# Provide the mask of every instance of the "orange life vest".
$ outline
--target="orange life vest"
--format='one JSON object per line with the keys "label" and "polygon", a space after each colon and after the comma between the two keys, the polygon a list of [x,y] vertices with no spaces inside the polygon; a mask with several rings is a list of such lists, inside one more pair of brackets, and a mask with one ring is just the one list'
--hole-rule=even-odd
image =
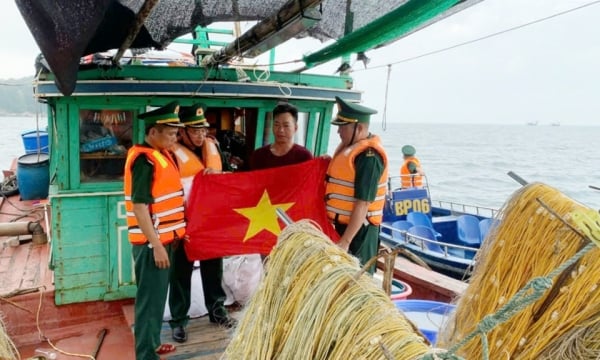
{"label": "orange life vest", "polygon": [[406,158],[400,170],[401,182],[401,188],[422,187],[423,185],[423,177],[418,174],[411,174],[408,168],[409,162],[414,162],[419,168],[420,164],[419,159],[413,156]]}
{"label": "orange life vest", "polygon": [[184,191],[184,197],[187,202],[189,195],[193,181],[195,175],[206,168],[209,168],[217,170],[222,170],[222,166],[221,157],[215,140],[210,138],[206,138],[202,146],[202,154],[203,160],[201,161],[195,153],[184,145],[176,143],[172,150],[177,159],[177,163]]}
{"label": "orange life vest", "polygon": [[148,242],[140,227],[133,211],[133,204],[131,200],[132,188],[132,177],[131,168],[134,162],[143,153],[153,165],[153,179],[151,189],[151,194],[154,200],[149,206],[150,215],[160,240],[164,244],[168,244],[176,238],[182,238],[185,233],[184,203],[182,186],[179,178],[179,174],[173,159],[167,151],[161,152],[155,149],[139,145],[135,145],[129,149],[125,165],[124,184],[125,201],[129,241],[133,244],[144,244]]}
{"label": "orange life vest", "polygon": [[354,161],[356,157],[368,148],[372,148],[378,152],[383,159],[384,169],[379,181],[375,200],[371,202],[368,208],[367,217],[368,222],[374,225],[381,224],[387,187],[388,171],[388,161],[387,156],[378,136],[374,135],[336,152],[327,170],[326,187],[326,206],[329,219],[334,220],[338,223],[343,224],[348,224],[356,200],[354,197],[354,187],[356,172]]}

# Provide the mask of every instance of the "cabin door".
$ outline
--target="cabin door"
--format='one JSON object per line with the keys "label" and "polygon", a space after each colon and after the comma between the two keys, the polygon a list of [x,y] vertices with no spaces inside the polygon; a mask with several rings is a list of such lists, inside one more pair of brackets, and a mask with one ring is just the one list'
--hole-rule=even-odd
{"label": "cabin door", "polygon": [[133,259],[131,253],[131,246],[128,239],[126,217],[125,203],[122,195],[110,197],[109,201],[109,209],[115,209],[109,213],[109,237],[110,241],[109,250],[109,288],[104,300],[110,300],[130,297],[134,297],[136,292]]}

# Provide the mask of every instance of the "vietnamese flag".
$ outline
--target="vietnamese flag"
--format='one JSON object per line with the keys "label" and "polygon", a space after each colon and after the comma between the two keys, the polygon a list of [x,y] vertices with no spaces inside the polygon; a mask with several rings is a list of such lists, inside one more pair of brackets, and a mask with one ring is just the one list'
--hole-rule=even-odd
{"label": "vietnamese flag", "polygon": [[189,260],[201,260],[233,255],[257,253],[268,255],[274,245],[284,225],[275,212],[277,208],[283,209],[292,220],[311,219],[320,225],[324,233],[337,242],[339,237],[327,217],[324,203],[325,175],[330,159],[317,158],[299,164],[255,171],[210,175],[199,174],[195,177],[186,211],[188,223],[186,231],[190,238],[186,245],[186,252]]}

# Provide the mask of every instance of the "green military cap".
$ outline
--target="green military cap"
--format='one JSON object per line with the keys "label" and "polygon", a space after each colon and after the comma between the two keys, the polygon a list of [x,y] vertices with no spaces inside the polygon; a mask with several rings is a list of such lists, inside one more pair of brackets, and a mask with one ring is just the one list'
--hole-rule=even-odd
{"label": "green military cap", "polygon": [[198,128],[209,127],[210,125],[205,117],[204,113],[206,106],[203,104],[199,103],[191,106],[181,107],[179,114],[179,117],[182,123],[187,127]]}
{"label": "green military cap", "polygon": [[184,125],[180,122],[178,114],[179,112],[179,104],[176,100],[159,108],[138,115],[138,119],[143,120],[145,123],[146,128],[152,127],[158,125],[163,125],[175,127],[183,127]]}
{"label": "green military cap", "polygon": [[354,123],[369,123],[370,117],[371,114],[375,114],[378,112],[376,110],[357,104],[349,103],[338,97],[335,97],[338,109],[337,116],[332,122],[333,125],[344,125]]}
{"label": "green military cap", "polygon": [[406,145],[402,147],[402,151],[403,155],[408,156],[414,156],[416,152],[416,149],[411,145]]}

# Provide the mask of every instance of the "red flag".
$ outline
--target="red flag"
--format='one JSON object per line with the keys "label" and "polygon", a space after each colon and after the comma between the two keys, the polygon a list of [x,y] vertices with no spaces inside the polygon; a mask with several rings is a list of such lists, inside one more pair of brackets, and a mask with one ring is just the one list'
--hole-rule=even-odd
{"label": "red flag", "polygon": [[188,223],[187,230],[190,240],[186,245],[186,252],[189,260],[201,260],[232,255],[256,253],[268,254],[274,245],[284,225],[277,217],[276,208],[284,210],[292,220],[311,219],[320,225],[324,233],[337,242],[339,237],[327,218],[324,200],[324,181],[329,159],[317,158],[299,164],[255,171],[213,175],[197,175],[194,180],[186,212]]}

